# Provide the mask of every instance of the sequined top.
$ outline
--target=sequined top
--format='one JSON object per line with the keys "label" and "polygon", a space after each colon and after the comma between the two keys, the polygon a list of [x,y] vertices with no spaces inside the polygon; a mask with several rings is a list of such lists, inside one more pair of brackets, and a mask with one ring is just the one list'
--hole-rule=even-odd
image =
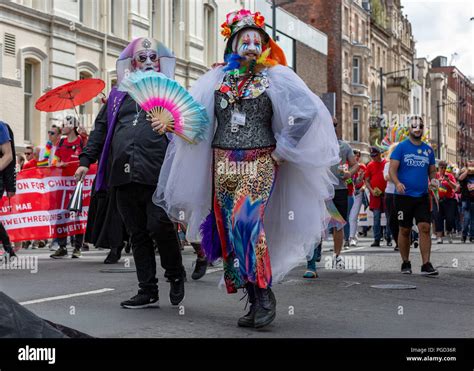
{"label": "sequined top", "polygon": [[212,147],[226,149],[253,149],[274,146],[276,143],[271,123],[273,114],[272,103],[269,97],[265,91],[268,86],[268,81],[265,72],[263,72],[254,76],[247,89],[243,92],[241,100],[236,106],[240,114],[240,120],[232,120],[233,112],[236,108],[233,104],[233,98],[230,86],[230,76],[226,75],[222,83],[216,87],[215,96],[215,113],[217,121],[217,129],[213,137]]}

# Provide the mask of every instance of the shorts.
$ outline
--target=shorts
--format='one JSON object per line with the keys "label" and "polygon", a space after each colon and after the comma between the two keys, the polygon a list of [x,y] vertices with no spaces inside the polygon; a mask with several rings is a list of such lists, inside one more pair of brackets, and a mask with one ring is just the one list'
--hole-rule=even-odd
{"label": "shorts", "polygon": [[345,221],[346,219],[347,221],[348,207],[348,190],[346,189],[336,189],[334,195],[333,202],[336,208]]}
{"label": "shorts", "polygon": [[429,224],[431,221],[430,200],[428,195],[420,197],[414,197],[403,195],[395,195],[395,200],[396,216],[400,227],[411,228],[413,224],[413,220],[414,218],[417,224],[424,222]]}

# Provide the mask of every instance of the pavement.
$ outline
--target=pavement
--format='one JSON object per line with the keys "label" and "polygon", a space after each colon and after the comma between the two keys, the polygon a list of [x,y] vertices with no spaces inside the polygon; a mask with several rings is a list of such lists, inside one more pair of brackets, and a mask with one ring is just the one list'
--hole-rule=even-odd
{"label": "pavement", "polygon": [[[418,249],[411,249],[413,275],[401,275],[400,270],[400,255],[390,247],[370,247],[371,239],[361,238],[358,247],[343,251],[347,269],[337,271],[331,268],[331,241],[323,242],[323,255],[318,267],[319,279],[304,279],[305,262],[290,272],[284,280],[273,287],[277,300],[277,318],[271,325],[261,330],[237,328],[236,319],[243,315],[246,299],[241,300],[243,293],[231,295],[218,286],[222,276],[222,266],[211,267],[202,279],[194,281],[190,278],[196,256],[190,246],[184,249],[183,260],[188,276],[185,301],[178,307],[171,306],[168,299],[169,285],[164,278],[157,255],[158,274],[160,291],[160,307],[138,310],[122,309],[118,303],[136,294],[137,284],[132,255],[125,254],[118,265],[104,265],[103,261],[109,250],[92,249],[79,259],[67,258],[55,260],[49,258],[50,252],[47,248],[19,251],[25,269],[0,269],[0,289],[40,317],[74,328],[95,337],[116,338],[208,337],[237,338],[407,338],[474,338],[474,244],[462,244],[458,238],[453,244],[433,245],[431,261],[441,274],[436,277],[420,276],[421,261]],[[406,285],[412,289],[384,289],[371,287],[375,285]],[[119,272],[103,272],[104,268]]]}

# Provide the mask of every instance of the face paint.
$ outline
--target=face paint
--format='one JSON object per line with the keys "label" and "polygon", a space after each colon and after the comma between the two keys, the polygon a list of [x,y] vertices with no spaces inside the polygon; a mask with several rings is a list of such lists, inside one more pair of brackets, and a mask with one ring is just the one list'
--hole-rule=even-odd
{"label": "face paint", "polygon": [[238,54],[240,56],[247,59],[258,59],[262,52],[262,39],[261,35],[258,31],[252,30],[243,30],[238,36],[237,44],[234,45],[234,49]]}
{"label": "face paint", "polygon": [[159,59],[156,52],[152,50],[142,50],[134,55],[132,63],[135,70],[139,70],[144,71],[153,70],[159,73],[160,69]]}
{"label": "face paint", "polygon": [[416,139],[420,139],[421,138],[423,134],[424,126],[422,122],[421,122],[417,119],[412,119],[409,128],[409,132],[412,137]]}

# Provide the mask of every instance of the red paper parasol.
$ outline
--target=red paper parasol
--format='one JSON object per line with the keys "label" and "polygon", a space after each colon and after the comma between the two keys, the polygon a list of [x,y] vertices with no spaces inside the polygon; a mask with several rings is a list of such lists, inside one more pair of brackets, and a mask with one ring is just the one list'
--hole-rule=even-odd
{"label": "red paper parasol", "polygon": [[71,82],[60,86],[46,93],[36,101],[35,108],[41,111],[50,112],[55,112],[73,108],[87,102],[99,94],[104,89],[105,85],[104,81],[100,79],[94,79],[90,78]]}

